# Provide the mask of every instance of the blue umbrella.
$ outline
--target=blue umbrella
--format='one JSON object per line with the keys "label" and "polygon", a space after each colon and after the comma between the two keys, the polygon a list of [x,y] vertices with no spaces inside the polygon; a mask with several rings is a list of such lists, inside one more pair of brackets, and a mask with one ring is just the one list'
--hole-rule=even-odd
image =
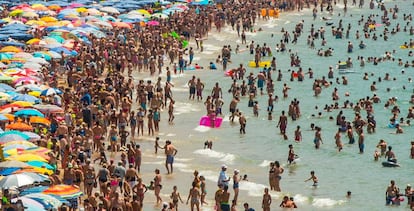
{"label": "blue umbrella", "polygon": [[0,134],[0,138],[6,136],[14,135],[19,136],[25,140],[27,140],[31,138],[26,134],[20,131],[14,130],[10,130],[5,132],[4,132]]}
{"label": "blue umbrella", "polygon": [[64,47],[58,47],[56,48],[51,48],[50,50],[58,53],[62,53],[62,52],[67,55],[74,56],[76,56],[78,53],[76,51],[72,51]]}
{"label": "blue umbrella", "polygon": [[4,46],[12,46],[23,47],[27,46],[25,44],[17,42],[1,42],[0,44]]}
{"label": "blue umbrella", "polygon": [[48,95],[58,94],[58,95],[63,93],[62,91],[56,88],[49,88],[47,89],[46,89],[41,92],[41,96],[50,96]]}
{"label": "blue umbrella", "polygon": [[35,186],[37,187],[27,188],[20,192],[20,195],[26,195],[34,193],[38,193],[42,192],[48,188],[50,187],[47,186]]}
{"label": "blue umbrella", "polygon": [[39,111],[35,109],[23,109],[21,110],[20,110],[14,113],[15,116],[35,116],[44,117],[44,115]]}
{"label": "blue umbrella", "polygon": [[15,89],[9,85],[4,83],[0,83],[0,88],[1,88],[7,91],[15,91]]}
{"label": "blue umbrella", "polygon": [[5,176],[6,176],[10,175],[19,170],[20,170],[20,168],[12,167],[10,168],[5,168],[1,170],[0,171],[0,175]]}
{"label": "blue umbrella", "polygon": [[21,94],[19,95],[18,95],[12,98],[12,100],[17,101],[25,101],[35,103],[37,103],[41,101],[37,98],[33,96],[26,94]]}
{"label": "blue umbrella", "polygon": [[27,162],[27,164],[33,167],[41,168],[43,167],[47,169],[52,170],[54,169],[54,167],[47,163],[39,161],[31,161]]}

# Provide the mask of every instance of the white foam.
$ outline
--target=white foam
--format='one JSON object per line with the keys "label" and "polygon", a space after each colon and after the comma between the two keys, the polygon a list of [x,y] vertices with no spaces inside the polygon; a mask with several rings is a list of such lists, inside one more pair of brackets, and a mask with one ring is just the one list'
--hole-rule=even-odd
{"label": "white foam", "polygon": [[162,165],[163,163],[163,161],[159,161],[155,162],[142,162],[142,164],[146,164],[157,165]]}
{"label": "white foam", "polygon": [[236,157],[235,155],[230,153],[226,153],[218,152],[213,150],[207,149],[200,149],[195,151],[192,153],[202,155],[213,158],[216,158],[223,162],[227,164],[232,164]]}
{"label": "white foam", "polygon": [[177,135],[176,134],[170,133],[169,133],[165,136],[169,137],[173,137]]}
{"label": "white foam", "polygon": [[174,166],[175,168],[184,169],[188,169],[188,165],[184,163],[180,163],[174,162]]}
{"label": "white foam", "polygon": [[300,194],[297,194],[293,196],[295,203],[299,204],[303,204],[309,201],[309,198]]}
{"label": "white foam", "polygon": [[346,201],[342,200],[338,200],[338,201],[328,198],[314,198],[312,202],[312,206],[319,207],[331,207],[337,205],[343,204]]}
{"label": "white foam", "polygon": [[197,112],[201,110],[200,109],[190,103],[177,102],[175,106],[175,110],[174,114],[177,115],[179,115],[185,113]]}
{"label": "white foam", "polygon": [[258,165],[261,167],[269,167],[271,162],[273,161],[265,160],[260,164]]}
{"label": "white foam", "polygon": [[206,126],[198,125],[200,126],[198,126],[195,128],[193,130],[204,133],[205,132],[207,132],[211,130],[211,128]]}

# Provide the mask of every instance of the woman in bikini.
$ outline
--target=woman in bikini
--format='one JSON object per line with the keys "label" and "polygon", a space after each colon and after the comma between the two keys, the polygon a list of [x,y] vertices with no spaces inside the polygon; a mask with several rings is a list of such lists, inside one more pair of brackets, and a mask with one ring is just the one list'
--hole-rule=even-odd
{"label": "woman in bikini", "polygon": [[154,193],[156,197],[157,201],[157,204],[162,202],[162,200],[160,196],[160,192],[162,187],[161,183],[162,179],[160,174],[160,170],[158,169],[156,169],[155,172],[156,176],[155,174],[154,183]]}
{"label": "woman in bikini", "polygon": [[196,207],[196,210],[199,211],[200,211],[200,199],[201,195],[199,189],[198,190],[197,185],[194,181],[192,184],[192,188],[190,189],[186,204],[188,204],[188,203],[191,197],[191,201],[190,208],[191,206],[191,211],[194,211],[194,207]]}

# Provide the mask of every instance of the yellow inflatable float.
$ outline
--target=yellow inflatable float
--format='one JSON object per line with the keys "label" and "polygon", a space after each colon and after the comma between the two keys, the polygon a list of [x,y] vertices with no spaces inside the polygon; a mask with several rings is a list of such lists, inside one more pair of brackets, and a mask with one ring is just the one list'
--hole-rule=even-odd
{"label": "yellow inflatable float", "polygon": [[[409,49],[410,47],[405,45],[401,45],[400,48],[401,49]],[[413,48],[414,50],[414,47],[412,47]]]}
{"label": "yellow inflatable float", "polygon": [[[262,61],[260,62],[259,63],[259,67],[266,67],[264,66],[269,67],[271,66],[271,61]],[[248,66],[251,67],[255,68],[256,66],[256,65],[255,61],[249,61]]]}

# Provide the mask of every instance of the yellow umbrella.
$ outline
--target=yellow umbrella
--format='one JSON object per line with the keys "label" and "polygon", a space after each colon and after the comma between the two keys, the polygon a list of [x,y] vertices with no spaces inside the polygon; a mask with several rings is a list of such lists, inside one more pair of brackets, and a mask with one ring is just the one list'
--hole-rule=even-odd
{"label": "yellow umbrella", "polygon": [[13,173],[22,173],[29,172],[43,174],[51,175],[53,174],[53,170],[49,170],[45,168],[33,167],[29,167],[31,168],[26,168],[19,170]]}
{"label": "yellow umbrella", "polygon": [[9,13],[9,16],[17,16],[23,14],[24,11],[20,9],[15,9],[17,10],[13,10],[13,11]]}
{"label": "yellow umbrella", "polygon": [[23,154],[19,155],[16,155],[7,157],[6,160],[15,160],[25,162],[31,161],[35,161],[48,162],[46,159],[39,155],[33,154]]}
{"label": "yellow umbrella", "polygon": [[47,17],[43,17],[39,20],[49,23],[50,22],[55,22],[58,20],[56,18],[49,16],[45,16]]}
{"label": "yellow umbrella", "polygon": [[39,97],[41,94],[41,92],[39,91],[30,91],[32,92],[28,92],[28,94],[35,97]]}
{"label": "yellow umbrella", "polygon": [[13,52],[15,53],[22,52],[22,49],[12,46],[7,46],[2,48],[1,47],[0,52]]}
{"label": "yellow umbrella", "polygon": [[9,104],[13,105],[17,105],[23,107],[32,107],[33,105],[33,103],[25,101],[16,101],[12,103]]}
{"label": "yellow umbrella", "polygon": [[137,9],[137,12],[145,15],[150,15],[150,14],[147,10],[143,9],[139,9],[138,11]]}
{"label": "yellow umbrella", "polygon": [[33,9],[39,11],[45,11],[49,10],[47,7],[42,4],[34,4],[30,7]]}
{"label": "yellow umbrella", "polygon": [[76,11],[80,13],[83,13],[88,11],[88,9],[83,7],[78,7],[80,8],[76,8]]}
{"label": "yellow umbrella", "polygon": [[26,22],[26,25],[32,25],[45,26],[46,22],[37,20],[30,20]]}
{"label": "yellow umbrella", "polygon": [[12,145],[19,145],[24,147],[31,148],[38,147],[37,145],[31,142],[27,141],[9,141],[11,142],[7,142],[2,145],[5,147]]}
{"label": "yellow umbrella", "polygon": [[8,118],[9,121],[13,121],[15,117],[14,116],[13,114],[3,114],[4,116]]}
{"label": "yellow umbrella", "polygon": [[33,12],[24,12],[22,16],[22,17],[33,18],[39,17],[39,15],[37,13]]}
{"label": "yellow umbrella", "polygon": [[38,44],[39,44],[39,43],[41,40],[37,38],[34,38],[29,40],[25,43],[31,45]]}

